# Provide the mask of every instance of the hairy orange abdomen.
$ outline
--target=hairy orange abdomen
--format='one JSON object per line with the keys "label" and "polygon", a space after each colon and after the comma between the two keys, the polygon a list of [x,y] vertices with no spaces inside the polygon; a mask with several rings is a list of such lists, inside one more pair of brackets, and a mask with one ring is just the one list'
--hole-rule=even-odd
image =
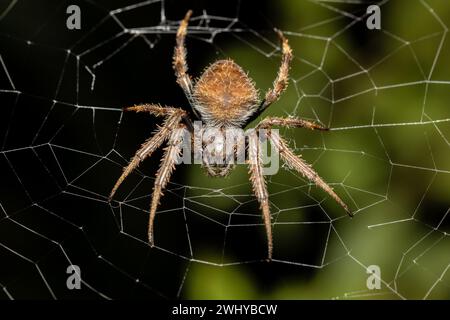
{"label": "hairy orange abdomen", "polygon": [[208,67],[200,77],[195,85],[193,94],[196,109],[201,113],[204,120],[226,125],[233,125],[241,123],[247,119],[255,110],[259,104],[259,97],[258,92],[253,82],[247,75],[240,66],[233,61],[229,59],[217,61]]}

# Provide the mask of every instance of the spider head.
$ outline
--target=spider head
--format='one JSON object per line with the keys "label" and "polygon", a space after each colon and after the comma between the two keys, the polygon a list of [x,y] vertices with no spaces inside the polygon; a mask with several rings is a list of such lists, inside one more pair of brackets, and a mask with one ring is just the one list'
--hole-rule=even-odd
{"label": "spider head", "polygon": [[229,59],[225,60],[218,60],[207,68],[195,84],[193,93],[194,107],[200,114],[205,123],[215,126],[242,126],[245,122],[256,110],[260,104],[258,91],[253,82],[243,70],[243,69],[233,61]]}

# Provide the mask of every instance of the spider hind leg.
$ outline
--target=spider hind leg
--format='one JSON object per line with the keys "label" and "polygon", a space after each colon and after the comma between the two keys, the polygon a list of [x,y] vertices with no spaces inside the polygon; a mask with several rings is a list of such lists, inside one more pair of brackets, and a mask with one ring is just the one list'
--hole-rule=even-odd
{"label": "spider hind leg", "polygon": [[298,172],[321,188],[326,192],[345,210],[347,214],[352,218],[353,214],[348,207],[333,190],[314,170],[311,166],[304,161],[301,157],[296,155],[289,147],[285,141],[281,138],[277,132],[274,132],[269,129],[267,133],[270,140],[278,151],[281,157],[286,163],[289,166]]}

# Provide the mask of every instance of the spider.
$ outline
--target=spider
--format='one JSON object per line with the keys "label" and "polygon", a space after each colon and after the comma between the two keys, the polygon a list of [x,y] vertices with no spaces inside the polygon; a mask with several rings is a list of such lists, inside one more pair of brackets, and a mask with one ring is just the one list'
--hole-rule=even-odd
{"label": "spider", "polygon": [[[244,128],[273,103],[277,101],[288,85],[288,72],[293,55],[287,40],[281,31],[275,29],[281,42],[282,58],[278,73],[273,83],[273,88],[269,89],[261,102],[254,83],[241,68],[231,59],[217,61],[211,64],[195,82],[188,73],[186,58],[185,40],[188,23],[193,11],[189,10],[181,22],[176,35],[176,44],[173,57],[173,67],[177,81],[184,92],[191,107],[191,114],[177,107],[165,107],[155,104],[143,104],[125,108],[124,111],[145,112],[164,119],[164,124],[157,129],[153,136],[144,143],[136,153],[115,184],[109,196],[110,201],[125,178],[145,159],[164,143],[168,141],[159,169],[156,174],[150,208],[148,231],[149,246],[154,247],[154,220],[161,196],[170,179],[182,149],[181,129],[192,130],[192,120],[201,120],[203,130],[210,128],[218,129],[219,134],[212,138],[213,151],[202,149],[207,155],[223,149],[223,139],[219,139],[220,133],[229,128]],[[301,157],[296,155],[276,130],[271,130],[272,126],[301,127],[313,130],[329,130],[316,123],[297,118],[268,117],[259,122],[248,139],[251,147],[247,147],[250,180],[262,213],[267,239],[268,261],[272,260],[273,247],[271,217],[269,205],[269,197],[263,172],[260,146],[258,142],[258,129],[265,129],[267,137],[278,152],[281,158],[288,166],[297,171],[328,193],[351,217],[352,214],[346,205],[333,190]],[[223,163],[211,162],[207,156],[202,157],[202,165],[211,176],[225,177],[235,166],[228,159],[234,155],[225,154]],[[235,153],[237,148],[233,148],[229,153]]]}

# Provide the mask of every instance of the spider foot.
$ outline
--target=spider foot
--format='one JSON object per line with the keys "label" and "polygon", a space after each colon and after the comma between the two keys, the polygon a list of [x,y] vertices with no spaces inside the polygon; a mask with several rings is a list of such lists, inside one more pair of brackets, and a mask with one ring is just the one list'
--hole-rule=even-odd
{"label": "spider foot", "polygon": [[352,218],[354,217],[354,213],[351,211],[349,211],[351,210],[347,208],[345,209],[349,217]]}
{"label": "spider foot", "polygon": [[194,11],[190,9],[190,10],[187,11],[183,20],[186,21],[188,21],[190,18],[193,12]]}
{"label": "spider foot", "polygon": [[153,248],[154,246],[154,240],[152,235],[149,235],[148,242],[150,247]]}
{"label": "spider foot", "polygon": [[312,127],[312,129],[317,130],[325,131],[329,131],[331,129],[327,127],[324,127],[324,126],[314,123]]}

